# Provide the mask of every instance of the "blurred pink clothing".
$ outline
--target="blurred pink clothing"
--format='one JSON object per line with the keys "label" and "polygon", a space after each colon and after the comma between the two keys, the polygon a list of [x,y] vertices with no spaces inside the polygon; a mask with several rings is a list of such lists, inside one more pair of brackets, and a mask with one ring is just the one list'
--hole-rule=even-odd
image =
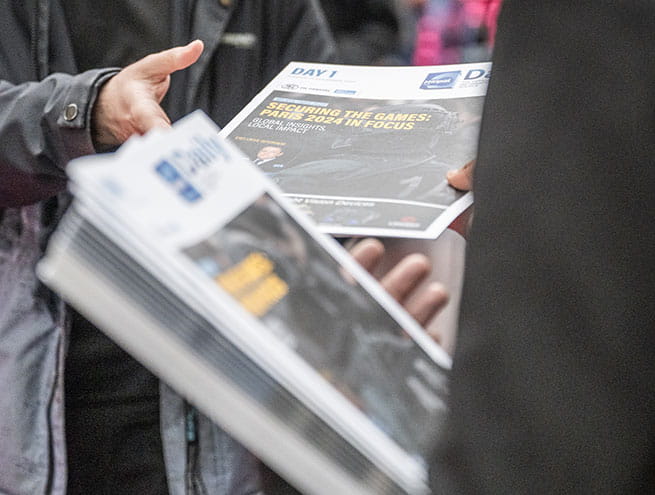
{"label": "blurred pink clothing", "polygon": [[424,8],[423,13],[418,23],[416,43],[412,63],[416,65],[432,65],[489,60],[491,55],[496,29],[496,20],[503,0],[430,0]]}

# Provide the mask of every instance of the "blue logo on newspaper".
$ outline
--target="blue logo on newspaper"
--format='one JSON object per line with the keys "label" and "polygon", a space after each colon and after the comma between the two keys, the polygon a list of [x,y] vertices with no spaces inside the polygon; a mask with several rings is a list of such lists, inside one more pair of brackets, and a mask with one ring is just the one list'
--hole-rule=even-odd
{"label": "blue logo on newspaper", "polygon": [[452,71],[448,72],[430,73],[421,85],[421,89],[431,90],[438,89],[446,89],[453,88],[458,78],[461,74],[461,71]]}
{"label": "blue logo on newspaper", "polygon": [[192,203],[202,198],[202,196],[198,190],[182,176],[178,170],[169,162],[165,160],[163,160],[156,165],[155,169],[158,174],[175,189],[182,198],[188,202]]}

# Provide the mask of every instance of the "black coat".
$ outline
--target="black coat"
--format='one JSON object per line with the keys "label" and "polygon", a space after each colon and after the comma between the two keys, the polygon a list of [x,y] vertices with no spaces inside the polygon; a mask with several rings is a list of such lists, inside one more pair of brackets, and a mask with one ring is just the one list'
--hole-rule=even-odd
{"label": "black coat", "polygon": [[655,3],[645,0],[620,2],[600,0],[546,2],[542,0],[508,0],[501,13],[493,70],[484,116],[475,181],[476,210],[468,246],[459,340],[454,359],[451,426],[433,466],[435,493],[641,493],[655,490],[655,238],[653,224],[655,207]]}

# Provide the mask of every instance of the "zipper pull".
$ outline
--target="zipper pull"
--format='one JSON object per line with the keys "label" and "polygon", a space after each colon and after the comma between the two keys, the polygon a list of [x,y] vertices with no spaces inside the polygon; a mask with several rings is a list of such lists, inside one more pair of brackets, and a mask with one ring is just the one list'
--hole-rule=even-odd
{"label": "zipper pull", "polygon": [[187,406],[187,410],[185,420],[185,425],[186,439],[187,443],[192,444],[197,443],[197,413],[196,409],[191,406]]}

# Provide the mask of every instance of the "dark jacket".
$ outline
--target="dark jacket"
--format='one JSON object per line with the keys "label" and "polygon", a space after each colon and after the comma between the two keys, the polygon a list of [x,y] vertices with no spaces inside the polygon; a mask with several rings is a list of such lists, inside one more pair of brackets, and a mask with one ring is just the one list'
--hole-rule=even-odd
{"label": "dark jacket", "polygon": [[459,333],[452,378],[452,411],[448,438],[435,465],[435,487],[449,480],[453,484],[436,493],[580,494],[652,493],[655,486],[655,174],[655,5],[652,1],[569,0],[554,2],[539,0],[507,0],[501,13],[475,174],[475,213],[469,237]]}
{"label": "dark jacket", "polygon": [[[90,114],[99,86],[117,69],[100,69],[77,74],[67,25],[58,2],[48,0],[0,1],[0,205],[0,494],[63,494],[67,483],[63,426],[63,367],[66,344],[66,314],[62,302],[37,281],[33,270],[67,201],[64,167],[70,159],[94,152],[89,131]],[[200,37],[205,43],[205,50],[199,62],[173,79],[166,109],[174,120],[196,108],[204,109],[220,126],[228,122],[269,79],[291,60],[332,61],[333,47],[327,28],[313,0],[197,0],[190,38],[180,34],[184,30],[176,29],[179,44]],[[199,474],[210,493],[251,493],[258,489],[251,455],[204,418],[200,425],[200,452],[216,452],[220,455],[201,455]],[[184,494],[185,460],[183,401],[162,385],[162,429],[170,493]],[[76,104],[78,112],[70,121],[63,116],[67,106]],[[185,9],[185,1],[173,0],[172,5],[179,13]]]}
{"label": "dark jacket", "polygon": [[400,56],[400,19],[395,0],[319,0],[335,38],[342,63],[364,65],[394,64]]}

